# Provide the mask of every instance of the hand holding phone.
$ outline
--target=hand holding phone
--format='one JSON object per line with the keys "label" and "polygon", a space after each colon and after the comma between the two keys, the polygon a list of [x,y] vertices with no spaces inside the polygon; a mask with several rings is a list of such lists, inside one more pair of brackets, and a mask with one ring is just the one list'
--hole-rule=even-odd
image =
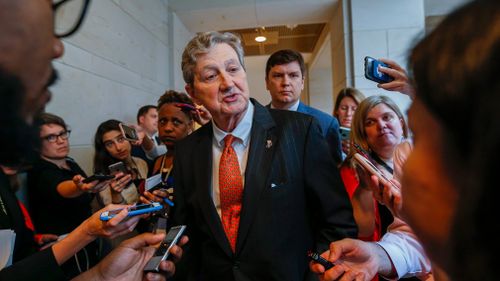
{"label": "hand holding phone", "polygon": [[[153,203],[147,204],[143,204],[127,207],[128,212],[128,217],[155,212],[160,210],[164,207],[159,203],[155,202]],[[101,221],[107,221],[111,219],[115,216],[121,211],[124,209],[114,209],[116,210],[105,211],[101,213],[100,217]]]}
{"label": "hand holding phone", "polygon": [[177,243],[187,227],[184,225],[178,225],[180,226],[175,226],[170,229],[167,234],[165,238],[157,249],[152,257],[148,262],[144,268],[144,272],[160,272],[160,263],[168,258],[170,253],[169,252],[172,247]]}
{"label": "hand holding phone", "polygon": [[307,256],[312,260],[322,265],[325,269],[325,271],[335,266],[335,264],[329,261],[324,258],[319,254],[315,252],[309,251],[308,250]]}
{"label": "hand holding phone", "polygon": [[389,66],[381,61],[368,56],[366,56],[364,60],[365,64],[365,77],[370,80],[374,81],[378,83],[386,83],[390,82],[394,80],[394,78],[384,73],[379,70],[379,66],[385,67],[389,68]]}
{"label": "hand holding phone", "polygon": [[123,136],[125,139],[131,142],[135,142],[139,141],[139,136],[135,128],[132,127],[124,124],[120,122],[119,126]]}
{"label": "hand holding phone", "polygon": [[111,175],[115,175],[120,172],[124,173],[125,175],[127,172],[127,171],[126,167],[124,163],[120,161],[120,162],[115,163],[108,166],[109,171]]}
{"label": "hand holding phone", "polygon": [[90,183],[97,180],[98,181],[100,182],[112,179],[115,177],[113,175],[95,174],[91,176],[84,179],[83,180],[82,182],[85,183]]}
{"label": "hand holding phone", "polygon": [[366,158],[360,154],[359,153],[355,153],[353,157],[355,161],[361,165],[367,172],[378,177],[380,182],[384,185],[389,184],[393,185],[390,179],[382,172],[371,162]]}

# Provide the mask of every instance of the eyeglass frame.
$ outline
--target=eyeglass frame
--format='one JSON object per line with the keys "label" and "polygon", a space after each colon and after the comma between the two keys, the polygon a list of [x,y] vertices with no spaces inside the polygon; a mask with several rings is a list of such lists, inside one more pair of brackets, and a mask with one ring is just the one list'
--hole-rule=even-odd
{"label": "eyeglass frame", "polygon": [[[81,26],[86,15],[87,10],[90,2],[90,0],[82,0],[85,1],[81,10],[78,20],[72,29],[71,29],[67,32],[59,35],[54,30],[54,33],[57,38],[61,38],[68,37],[75,33],[80,27]],[[52,7],[54,18],[54,24],[55,22],[55,18],[57,10],[61,5],[72,0],[63,0],[59,2],[52,5]]]}
{"label": "eyeglass frame", "polygon": [[[70,136],[71,132],[71,131],[69,128],[68,130],[64,130],[58,134],[50,134],[40,138],[43,140],[45,140],[50,143],[56,143],[59,138],[62,140],[68,140]],[[54,138],[53,140],[49,140],[52,138]]]}

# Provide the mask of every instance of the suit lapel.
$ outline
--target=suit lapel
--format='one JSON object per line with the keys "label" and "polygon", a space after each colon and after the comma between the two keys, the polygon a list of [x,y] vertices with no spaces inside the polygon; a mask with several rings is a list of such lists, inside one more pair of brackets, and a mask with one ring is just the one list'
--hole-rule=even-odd
{"label": "suit lapel", "polygon": [[309,111],[307,107],[301,102],[299,102],[299,105],[297,109],[297,112],[305,113],[309,113]]}
{"label": "suit lapel", "polygon": [[199,186],[198,195],[199,203],[208,226],[216,240],[229,257],[233,254],[226,236],[219,216],[213,202],[211,185],[212,183],[212,146],[213,136],[211,122],[210,124],[198,130],[204,130],[200,137],[200,138],[196,147],[194,163],[195,175],[195,186]]}
{"label": "suit lapel", "polygon": [[251,137],[247,163],[245,174],[245,183],[240,222],[236,250],[238,253],[244,243],[258,206],[258,200],[261,193],[267,185],[268,175],[270,171],[272,159],[275,150],[277,139],[274,131],[275,123],[267,109],[252,99],[252,101],[255,106],[254,118],[251,131]]}

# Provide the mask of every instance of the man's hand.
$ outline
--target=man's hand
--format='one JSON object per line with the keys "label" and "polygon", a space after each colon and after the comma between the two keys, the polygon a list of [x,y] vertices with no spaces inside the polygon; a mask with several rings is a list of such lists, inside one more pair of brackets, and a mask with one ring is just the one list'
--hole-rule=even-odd
{"label": "man's hand", "polygon": [[311,271],[317,274],[321,281],[339,280],[344,281],[350,280],[363,281],[370,281],[377,273],[390,275],[392,267],[390,260],[386,253],[378,244],[371,242],[366,242],[354,239],[344,239],[330,243],[330,250],[321,254],[321,256],[337,265],[326,271],[321,264],[310,262],[310,267]]}
{"label": "man's hand", "polygon": [[[160,243],[166,235],[162,234],[155,235],[150,233],[145,233],[131,239],[124,241],[98,264],[92,269],[72,280],[95,280],[99,281],[116,280],[166,280],[166,278],[172,276],[175,272],[175,266],[173,261],[165,261],[160,264],[160,267],[163,272],[159,274],[150,273],[144,274],[143,270],[146,264],[153,255],[156,249],[150,246]],[[182,251],[181,246],[188,242],[188,238],[184,235],[179,243],[180,246],[173,246],[170,251],[175,261],[179,260],[182,255]]]}

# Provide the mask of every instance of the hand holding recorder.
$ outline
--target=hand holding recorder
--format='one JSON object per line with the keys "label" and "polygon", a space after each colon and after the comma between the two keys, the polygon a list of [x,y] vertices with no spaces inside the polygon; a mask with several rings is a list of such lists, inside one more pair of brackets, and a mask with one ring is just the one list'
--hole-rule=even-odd
{"label": "hand holding recorder", "polygon": [[347,238],[338,241],[332,242],[328,251],[321,254],[321,258],[325,260],[329,263],[335,263],[335,266],[327,269],[320,263],[311,261],[309,265],[311,271],[317,274],[321,281],[330,281],[337,280],[342,277],[342,280],[358,280],[369,281],[378,274],[383,274],[390,277],[391,271],[391,263],[385,251],[376,243]]}

